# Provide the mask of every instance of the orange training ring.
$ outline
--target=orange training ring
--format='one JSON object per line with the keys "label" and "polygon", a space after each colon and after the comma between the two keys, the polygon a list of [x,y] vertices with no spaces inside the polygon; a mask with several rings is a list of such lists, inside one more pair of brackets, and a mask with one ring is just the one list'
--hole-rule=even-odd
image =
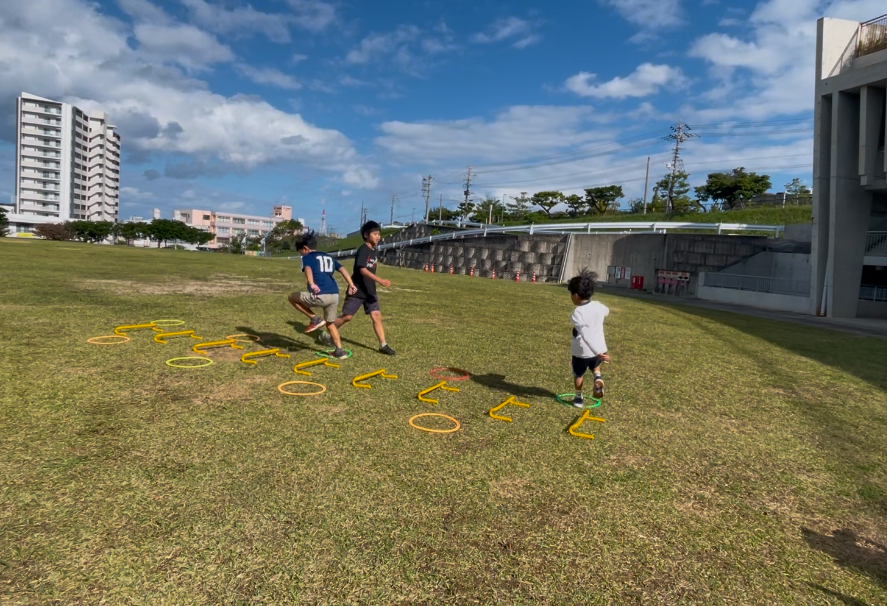
{"label": "orange training ring", "polygon": [[[438,367],[440,368],[435,368],[430,371],[431,376],[436,379],[446,381],[459,381],[468,379],[470,377],[470,373],[462,369],[451,367]],[[448,371],[462,373],[462,376],[448,377],[441,376],[434,374],[439,371]]]}
{"label": "orange training ring", "polygon": [[[123,344],[130,341],[130,338],[124,335],[107,335],[105,336],[99,336],[88,339],[87,340],[88,343],[98,345],[112,345]],[[97,342],[96,339],[124,339],[123,341],[115,342]]]}
{"label": "orange training ring", "polygon": [[[328,389],[322,384],[304,381],[290,381],[281,384],[277,387],[279,391],[284,394],[294,396],[314,396],[322,394]],[[300,384],[311,385],[322,388],[320,391],[307,393],[297,393],[286,391],[282,387],[293,384]]]}
{"label": "orange training ring", "polygon": [[[437,413],[423,413],[414,416],[409,420],[409,424],[416,429],[428,432],[446,434],[458,431],[462,427],[459,421],[449,416]],[[421,427],[415,424],[414,425],[414,420],[420,417],[424,417],[427,416],[433,416],[442,417],[455,423],[455,428],[447,430],[440,430]]]}

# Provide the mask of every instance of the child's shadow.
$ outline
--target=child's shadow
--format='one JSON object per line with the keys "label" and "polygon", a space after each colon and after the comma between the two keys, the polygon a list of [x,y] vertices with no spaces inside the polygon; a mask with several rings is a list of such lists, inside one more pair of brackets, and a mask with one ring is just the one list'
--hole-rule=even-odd
{"label": "child's shadow", "polygon": [[470,380],[491,389],[503,391],[516,396],[538,397],[549,398],[556,398],[557,394],[541,388],[524,386],[511,383],[505,380],[505,375],[491,374],[479,375],[471,374]]}
{"label": "child's shadow", "polygon": [[[346,343],[355,347],[359,347],[373,351],[377,351],[373,348],[365,345],[365,344],[344,338],[340,331],[340,338],[344,346]],[[286,322],[295,329],[301,332],[308,326],[306,324],[290,320]],[[325,329],[319,329],[314,333],[307,333],[309,337],[313,338]],[[330,347],[328,346],[323,346],[315,344],[314,347]]]}
{"label": "child's shadow", "polygon": [[297,341],[290,337],[270,332],[257,331],[249,327],[240,326],[235,328],[241,332],[259,339],[258,344],[268,348],[277,348],[288,351],[299,350],[315,350],[319,347],[313,343],[305,343]]}

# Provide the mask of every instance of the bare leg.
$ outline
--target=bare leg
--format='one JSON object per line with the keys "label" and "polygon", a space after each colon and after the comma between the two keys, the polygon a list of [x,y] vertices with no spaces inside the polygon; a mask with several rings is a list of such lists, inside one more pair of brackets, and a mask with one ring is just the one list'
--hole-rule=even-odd
{"label": "bare leg", "polygon": [[374,330],[379,341],[380,345],[386,343],[385,338],[384,329],[382,323],[381,311],[372,311],[370,315],[372,322]]}
{"label": "bare leg", "polygon": [[293,307],[308,317],[312,318],[316,315],[311,309],[307,307],[296,299],[292,298],[288,298],[288,300]]}
{"label": "bare leg", "polygon": [[342,315],[335,320],[334,324],[337,329],[341,327],[349,322],[353,319],[353,315]]}
{"label": "bare leg", "polygon": [[336,326],[335,321],[326,325],[328,331],[337,349],[342,348],[341,340],[339,332]]}
{"label": "bare leg", "polygon": [[584,380],[583,382],[583,377],[575,377],[574,382],[575,387],[577,391],[577,392],[581,392],[583,386]]}

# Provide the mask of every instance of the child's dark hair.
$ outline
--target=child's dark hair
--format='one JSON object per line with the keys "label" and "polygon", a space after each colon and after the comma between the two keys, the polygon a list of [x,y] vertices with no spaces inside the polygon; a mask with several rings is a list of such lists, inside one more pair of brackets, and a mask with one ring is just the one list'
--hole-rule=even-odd
{"label": "child's dark hair", "polygon": [[597,274],[584,268],[580,274],[570,279],[567,286],[570,293],[576,295],[582,300],[590,300],[594,293],[594,287],[597,280]]}
{"label": "child's dark hair", "polygon": [[303,248],[307,248],[313,250],[317,248],[317,239],[316,232],[312,230],[308,230],[300,235],[295,245],[297,250],[301,250]]}
{"label": "child's dark hair", "polygon": [[381,225],[374,221],[370,220],[365,223],[361,228],[361,235],[364,240],[367,240],[369,234],[374,231],[381,231]]}

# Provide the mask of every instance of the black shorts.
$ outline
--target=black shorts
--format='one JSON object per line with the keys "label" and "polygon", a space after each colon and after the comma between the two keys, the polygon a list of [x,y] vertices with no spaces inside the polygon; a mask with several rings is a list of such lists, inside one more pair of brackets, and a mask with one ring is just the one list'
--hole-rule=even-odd
{"label": "black shorts", "polygon": [[374,311],[381,311],[378,300],[377,298],[370,299],[366,299],[354,296],[347,296],[343,304],[341,315],[344,316],[353,316],[362,305],[367,316]]}
{"label": "black shorts", "polygon": [[588,369],[594,371],[600,367],[602,361],[600,356],[596,356],[592,358],[581,358],[572,356],[572,369],[574,377],[582,377]]}

